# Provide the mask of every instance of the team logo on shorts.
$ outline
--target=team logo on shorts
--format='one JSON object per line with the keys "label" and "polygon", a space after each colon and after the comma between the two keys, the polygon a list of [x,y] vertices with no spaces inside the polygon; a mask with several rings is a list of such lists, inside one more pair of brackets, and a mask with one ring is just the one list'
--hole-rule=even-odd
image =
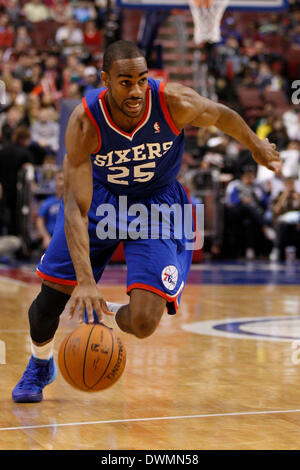
{"label": "team logo on shorts", "polygon": [[175,265],[170,265],[165,267],[162,271],[162,281],[165,287],[170,290],[174,290],[176,286],[178,278],[178,270]]}

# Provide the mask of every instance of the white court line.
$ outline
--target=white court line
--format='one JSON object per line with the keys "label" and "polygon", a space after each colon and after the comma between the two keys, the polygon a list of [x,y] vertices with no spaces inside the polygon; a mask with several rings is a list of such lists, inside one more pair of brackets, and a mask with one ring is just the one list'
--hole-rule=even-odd
{"label": "white court line", "polygon": [[269,411],[237,412],[229,413],[207,414],[180,416],[159,417],[143,418],[123,419],[119,420],[110,420],[94,421],[84,422],[62,423],[55,424],[35,425],[28,426],[10,427],[0,428],[0,431],[19,430],[50,428],[73,426],[87,425],[110,424],[128,423],[137,422],[157,421],[166,420],[191,419],[196,419],[216,417],[238,416],[257,415],[279,414],[288,413],[300,413],[300,409],[296,409],[294,410],[277,410]]}
{"label": "white court line", "polygon": [[[5,277],[7,276],[0,275],[0,281],[8,282],[9,283],[13,283],[22,286],[27,286],[27,288],[30,284],[27,282],[15,279],[10,277]],[[39,284],[34,284],[35,286]]]}

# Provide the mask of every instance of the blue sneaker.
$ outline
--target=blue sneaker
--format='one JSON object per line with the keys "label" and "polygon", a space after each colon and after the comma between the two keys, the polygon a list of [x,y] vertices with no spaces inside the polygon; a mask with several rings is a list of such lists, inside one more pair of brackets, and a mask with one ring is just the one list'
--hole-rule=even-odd
{"label": "blue sneaker", "polygon": [[12,398],[14,402],[25,403],[38,402],[42,401],[43,397],[42,391],[45,386],[51,383],[55,380],[57,373],[57,368],[54,361],[53,356],[48,360],[42,360],[31,356],[29,363],[21,379],[12,391]]}

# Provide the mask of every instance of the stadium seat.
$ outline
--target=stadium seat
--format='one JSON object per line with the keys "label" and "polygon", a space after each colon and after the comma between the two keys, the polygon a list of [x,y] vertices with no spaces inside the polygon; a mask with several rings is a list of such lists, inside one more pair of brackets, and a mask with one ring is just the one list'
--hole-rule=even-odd
{"label": "stadium seat", "polygon": [[260,90],[256,88],[239,87],[237,91],[238,97],[241,105],[243,109],[252,108],[258,108],[258,109],[263,107],[263,98],[262,98]]}
{"label": "stadium seat", "polygon": [[44,21],[35,23],[33,29],[30,34],[34,45],[36,47],[44,49],[48,47],[55,44],[55,38],[56,32],[60,25],[56,22],[52,20],[48,21]]}
{"label": "stadium seat", "polygon": [[265,102],[269,102],[273,103],[277,106],[282,107],[286,106],[288,103],[286,95],[284,91],[282,90],[275,91],[269,90],[268,91],[267,89],[263,91],[263,97]]}
{"label": "stadium seat", "polygon": [[299,79],[300,73],[300,50],[295,49],[291,49],[287,54],[286,60],[287,74],[287,75],[290,80],[294,80]]}

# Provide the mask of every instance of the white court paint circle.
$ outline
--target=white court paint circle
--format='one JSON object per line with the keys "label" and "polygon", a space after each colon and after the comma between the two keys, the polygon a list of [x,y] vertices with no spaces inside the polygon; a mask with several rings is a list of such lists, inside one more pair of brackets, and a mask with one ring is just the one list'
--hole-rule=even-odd
{"label": "white court paint circle", "polygon": [[203,321],[182,325],[183,330],[194,334],[214,336],[226,338],[245,339],[289,342],[300,339],[300,316],[294,317],[250,317],[232,318],[207,321]]}

